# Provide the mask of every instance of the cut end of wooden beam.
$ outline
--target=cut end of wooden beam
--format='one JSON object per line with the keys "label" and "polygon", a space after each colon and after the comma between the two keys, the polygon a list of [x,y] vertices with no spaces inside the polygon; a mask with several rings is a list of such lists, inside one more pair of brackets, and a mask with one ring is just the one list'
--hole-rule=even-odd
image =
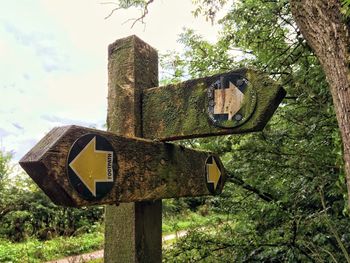
{"label": "cut end of wooden beam", "polygon": [[65,133],[71,129],[73,129],[78,126],[71,125],[67,126],[58,127],[53,129],[40,140],[29,152],[23,156],[19,162],[20,165],[24,170],[33,180],[44,192],[56,205],[59,205],[75,207],[76,205],[75,201],[68,194],[65,190],[53,177],[52,173],[55,169],[49,165],[44,161],[48,153],[55,145]]}
{"label": "cut end of wooden beam", "polygon": [[66,131],[73,127],[76,127],[73,125],[68,125],[70,126],[66,126],[58,127],[54,128],[41,139],[30,151],[23,156],[19,162],[20,166],[21,165],[25,163],[34,162],[40,161],[43,157],[43,156],[59,139]]}
{"label": "cut end of wooden beam", "polygon": [[108,45],[108,56],[110,57],[113,52],[117,52],[115,51],[120,48],[126,44],[128,44],[131,46],[135,47],[135,44],[138,43],[142,45],[143,46],[147,46],[155,50],[152,46],[145,42],[137,36],[135,35],[130,35],[130,36],[116,40],[116,41]]}

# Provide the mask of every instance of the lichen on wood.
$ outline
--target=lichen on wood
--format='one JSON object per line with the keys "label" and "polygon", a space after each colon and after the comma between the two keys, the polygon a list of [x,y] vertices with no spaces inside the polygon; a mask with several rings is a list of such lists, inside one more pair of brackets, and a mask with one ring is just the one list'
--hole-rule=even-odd
{"label": "lichen on wood", "polygon": [[[54,129],[49,133],[20,161],[21,165],[50,198],[55,204],[79,207],[83,206],[157,200],[166,198],[207,195],[211,194],[207,187],[205,168],[208,157],[213,155],[212,153],[185,148],[177,145],[136,138],[129,138],[106,132],[77,126],[67,126]],[[115,183],[110,193],[98,200],[87,200],[76,191],[69,179],[67,168],[69,164],[67,163],[68,155],[72,146],[76,140],[87,134],[96,135],[106,138],[113,148],[115,153],[115,164],[113,168],[115,176]],[[221,192],[224,182],[224,172],[222,182],[218,187]],[[224,170],[222,164],[218,163],[222,171]]]}
{"label": "lichen on wood", "polygon": [[[228,134],[243,133],[262,130],[274,112],[285,95],[284,89],[278,85],[264,74],[248,69],[241,69],[235,71],[203,78],[188,81],[178,84],[144,90],[142,104],[142,117],[143,135],[148,138],[152,138],[166,141],[171,140],[221,135]],[[257,103],[252,106],[253,113],[243,124],[233,128],[222,128],[215,125],[210,119],[208,115],[208,88],[217,80],[221,77],[229,76],[233,74],[240,75],[249,81],[249,87],[255,91]],[[248,94],[243,103],[249,104],[248,100],[250,99]]]}

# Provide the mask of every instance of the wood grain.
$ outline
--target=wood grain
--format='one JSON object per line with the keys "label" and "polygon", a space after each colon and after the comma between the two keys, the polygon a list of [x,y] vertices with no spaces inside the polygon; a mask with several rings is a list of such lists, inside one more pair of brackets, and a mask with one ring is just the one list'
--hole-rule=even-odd
{"label": "wood grain", "polygon": [[[264,74],[248,69],[240,69],[226,73],[187,81],[178,84],[152,88],[144,91],[142,103],[142,117],[143,135],[148,138],[153,138],[164,141],[213,136],[244,133],[262,130],[269,120],[286,94],[285,90]],[[214,82],[222,77],[226,77],[232,75],[239,75],[248,79],[250,87],[256,90],[257,102],[255,110],[250,119],[240,126],[233,128],[222,128],[215,126],[209,118],[207,110],[208,106],[208,87]]]}
{"label": "wood grain", "polygon": [[[56,204],[80,207],[80,206],[108,204],[127,202],[132,202],[177,197],[209,195],[206,183],[205,165],[207,158],[213,153],[189,149],[169,143],[155,142],[150,140],[124,137],[102,131],[76,126],[67,126],[54,129],[49,133],[26,155],[21,159],[20,164],[33,179]],[[100,200],[94,201],[86,201],[75,191],[69,181],[67,173],[67,158],[71,147],[76,140],[85,134],[95,134],[103,136],[110,142],[116,154],[117,164],[115,185],[110,194]],[[218,186],[222,190],[223,184]],[[220,166],[223,171],[221,162]]]}
{"label": "wood grain", "polygon": [[[116,41],[109,46],[108,51],[108,103],[107,126],[109,131],[117,133],[118,135],[134,137],[143,137],[142,132],[142,114],[141,109],[142,93],[144,89],[150,88],[158,85],[158,55],[156,50],[136,36],[130,36]],[[107,263],[142,262],[161,262],[162,254],[161,230],[162,222],[162,200],[147,201],[132,203],[122,203],[118,205],[107,205],[105,219],[105,250],[104,261]]]}

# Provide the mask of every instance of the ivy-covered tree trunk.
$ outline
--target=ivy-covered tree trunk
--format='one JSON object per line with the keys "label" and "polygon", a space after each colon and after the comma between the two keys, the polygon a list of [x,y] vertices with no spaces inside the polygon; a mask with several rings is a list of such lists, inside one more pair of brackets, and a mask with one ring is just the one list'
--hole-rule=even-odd
{"label": "ivy-covered tree trunk", "polygon": [[348,197],[348,205],[350,210],[350,69],[349,65],[350,59],[350,51],[349,24],[345,21],[344,17],[341,13],[341,4],[339,0],[290,0],[293,16],[303,35],[317,56],[323,68],[330,86],[339,127],[341,132],[344,150],[345,172],[347,181]]}

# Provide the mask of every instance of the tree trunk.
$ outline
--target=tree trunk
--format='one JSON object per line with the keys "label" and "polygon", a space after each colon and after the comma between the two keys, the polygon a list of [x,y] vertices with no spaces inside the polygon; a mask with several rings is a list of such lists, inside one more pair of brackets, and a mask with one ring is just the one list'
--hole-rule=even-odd
{"label": "tree trunk", "polygon": [[339,0],[290,0],[293,16],[301,32],[310,46],[314,51],[322,66],[329,84],[336,113],[338,123],[341,133],[344,151],[345,170],[348,192],[348,207],[350,210],[350,86],[350,72],[349,68],[350,56],[349,52],[350,50],[349,27],[340,11],[341,5]]}

